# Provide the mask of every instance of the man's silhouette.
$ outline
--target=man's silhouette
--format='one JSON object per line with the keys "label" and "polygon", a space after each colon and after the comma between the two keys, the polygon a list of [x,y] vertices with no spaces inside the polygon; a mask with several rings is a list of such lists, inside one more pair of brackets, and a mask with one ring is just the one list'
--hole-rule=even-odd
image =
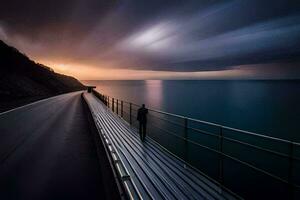
{"label": "man's silhouette", "polygon": [[141,108],[138,109],[137,118],[137,119],[139,122],[139,131],[140,137],[142,141],[145,141],[146,133],[147,117],[148,109],[145,108],[145,104],[143,104]]}

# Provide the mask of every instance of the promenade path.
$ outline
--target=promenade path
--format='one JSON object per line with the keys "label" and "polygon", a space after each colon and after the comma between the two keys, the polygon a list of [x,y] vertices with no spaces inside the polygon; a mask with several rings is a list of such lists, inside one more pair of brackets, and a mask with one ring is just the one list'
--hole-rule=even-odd
{"label": "promenade path", "polygon": [[100,136],[105,143],[110,152],[112,158],[129,196],[135,199],[224,199],[234,199],[234,197],[223,191],[216,185],[203,176],[197,171],[187,166],[180,160],[170,154],[154,141],[149,136],[143,144],[140,140],[136,129],[132,127],[103,104],[100,100],[90,93],[84,93],[84,97],[88,104],[95,122],[100,134]]}

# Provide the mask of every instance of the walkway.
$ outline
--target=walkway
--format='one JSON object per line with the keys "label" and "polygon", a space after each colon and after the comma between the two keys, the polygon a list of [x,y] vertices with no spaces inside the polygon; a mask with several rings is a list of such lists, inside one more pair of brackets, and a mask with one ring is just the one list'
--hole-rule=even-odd
{"label": "walkway", "polygon": [[113,113],[99,100],[93,94],[85,93],[84,96],[90,108],[98,129],[103,140],[105,140],[122,180],[124,181],[124,185],[128,193],[132,198],[149,199],[235,199],[225,192],[221,193],[219,187],[208,180],[195,170],[185,166],[183,162],[173,156],[165,151],[155,142],[151,138],[147,138],[145,143],[142,143],[139,138],[136,129],[132,128],[122,119]]}

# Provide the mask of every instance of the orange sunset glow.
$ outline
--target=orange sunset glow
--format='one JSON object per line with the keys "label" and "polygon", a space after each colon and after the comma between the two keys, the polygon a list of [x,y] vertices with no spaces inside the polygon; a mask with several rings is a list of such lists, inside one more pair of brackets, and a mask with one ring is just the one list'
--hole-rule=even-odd
{"label": "orange sunset glow", "polygon": [[[86,65],[74,63],[57,63],[50,61],[46,61],[42,60],[37,62],[41,63],[50,67],[59,73],[66,74],[73,76],[81,80],[149,80],[153,79],[154,80],[158,79],[167,80],[169,79],[176,80],[199,79],[204,80],[219,79],[223,80],[232,79],[253,79],[258,78],[256,74],[259,70],[261,76],[267,79],[276,77],[279,78],[284,75],[285,70],[281,68],[281,64],[272,63],[274,64],[254,65],[236,66],[231,69],[224,70],[191,72],[162,71],[148,70],[140,70],[116,68],[110,68],[107,66],[96,66]],[[294,69],[295,64],[291,64],[289,65],[285,64],[285,68],[291,68],[290,71],[298,71]],[[278,70],[274,70],[275,67]]]}

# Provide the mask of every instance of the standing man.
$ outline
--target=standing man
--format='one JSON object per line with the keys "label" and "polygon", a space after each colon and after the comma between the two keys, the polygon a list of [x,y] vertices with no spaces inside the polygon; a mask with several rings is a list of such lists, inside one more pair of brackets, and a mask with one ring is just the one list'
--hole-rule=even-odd
{"label": "standing man", "polygon": [[137,119],[139,122],[139,131],[140,137],[143,142],[145,141],[146,133],[147,116],[148,110],[149,109],[145,108],[145,104],[142,104],[142,107],[138,109],[137,118]]}

